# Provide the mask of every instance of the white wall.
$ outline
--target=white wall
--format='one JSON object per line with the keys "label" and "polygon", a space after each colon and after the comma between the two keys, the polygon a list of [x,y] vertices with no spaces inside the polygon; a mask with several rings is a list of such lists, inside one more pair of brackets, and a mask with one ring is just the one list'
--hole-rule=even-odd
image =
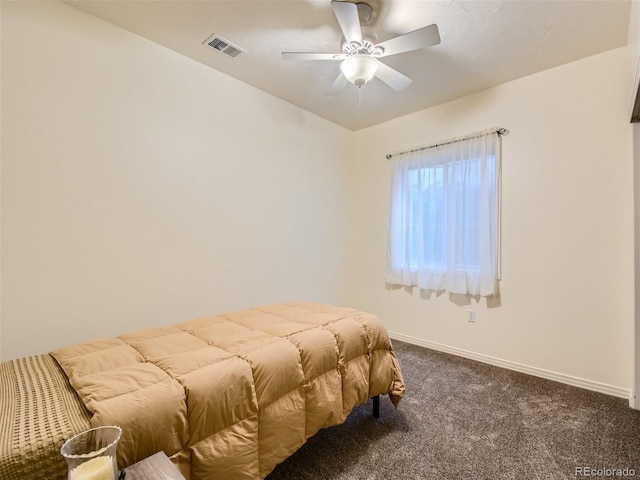
{"label": "white wall", "polygon": [[343,206],[348,200],[347,158],[352,137],[351,132],[133,34],[58,2],[2,2],[2,359],[43,352],[78,341],[268,303],[300,299],[346,304],[343,266],[348,251],[344,236],[347,214]]}
{"label": "white wall", "polygon": [[[628,122],[628,53],[625,47],[555,68],[355,133],[358,154],[353,164],[351,269],[349,297],[355,307],[376,312],[396,336],[401,338],[627,397],[632,385],[634,281],[633,264],[633,180],[630,126]],[[505,127],[511,132],[503,141],[502,274],[500,304],[461,298],[386,288],[384,281],[386,227],[391,162],[385,159],[385,154],[492,127]],[[476,324],[467,323],[467,309],[476,309]]]}
{"label": "white wall", "polygon": [[[635,201],[635,299],[635,356],[634,365],[635,369],[633,391],[633,405],[636,409],[640,409],[640,356],[640,295],[637,290],[640,285],[640,124],[634,124],[634,174],[635,183],[634,187]],[[640,86],[640,0],[633,0],[631,9],[628,36],[628,45],[630,53],[630,74],[632,81],[632,86],[629,96],[630,111],[629,116],[630,118]]]}
{"label": "white wall", "polygon": [[630,119],[635,103],[635,99],[640,86],[640,0],[632,0],[630,14],[630,18],[627,42],[630,54],[630,67],[629,71],[631,80],[629,100],[629,117]]}

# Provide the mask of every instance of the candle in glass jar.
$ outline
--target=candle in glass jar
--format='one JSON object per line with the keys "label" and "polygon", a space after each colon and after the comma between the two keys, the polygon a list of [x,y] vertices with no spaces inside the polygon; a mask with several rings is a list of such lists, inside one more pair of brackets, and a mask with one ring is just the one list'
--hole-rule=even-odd
{"label": "candle in glass jar", "polygon": [[114,474],[112,456],[100,456],[87,461],[74,468],[70,473],[69,480],[114,480]]}

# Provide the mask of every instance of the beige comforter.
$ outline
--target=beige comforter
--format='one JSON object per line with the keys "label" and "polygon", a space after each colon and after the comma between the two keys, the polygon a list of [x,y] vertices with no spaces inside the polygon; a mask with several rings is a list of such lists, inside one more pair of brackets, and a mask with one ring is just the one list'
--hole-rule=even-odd
{"label": "beige comforter", "polygon": [[379,394],[387,394],[396,406],[405,392],[401,372],[384,326],[375,316],[354,309],[307,303],[288,303],[193,320],[168,327],[145,330],[113,338],[79,344],[52,352],[92,415],[91,425],[117,424],[124,428],[118,451],[119,466],[124,467],[160,450],[168,454],[187,478],[193,480],[227,479],[234,480],[263,478],[321,428],[341,423],[354,407]]}

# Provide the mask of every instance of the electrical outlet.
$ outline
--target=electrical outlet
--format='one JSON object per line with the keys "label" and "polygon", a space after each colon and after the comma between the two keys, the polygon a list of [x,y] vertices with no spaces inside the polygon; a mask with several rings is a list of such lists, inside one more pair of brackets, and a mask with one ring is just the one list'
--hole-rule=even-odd
{"label": "electrical outlet", "polygon": [[473,310],[468,310],[468,322],[472,322],[475,323],[475,311]]}

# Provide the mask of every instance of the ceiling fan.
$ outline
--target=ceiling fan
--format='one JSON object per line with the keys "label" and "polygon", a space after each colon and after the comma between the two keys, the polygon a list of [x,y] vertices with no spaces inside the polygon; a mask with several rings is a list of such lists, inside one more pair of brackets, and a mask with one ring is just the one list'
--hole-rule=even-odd
{"label": "ceiling fan", "polygon": [[359,88],[364,85],[375,76],[395,90],[400,92],[412,83],[411,79],[377,59],[440,44],[440,38],[437,25],[433,24],[379,43],[374,31],[366,26],[371,19],[373,11],[370,5],[366,3],[353,3],[346,1],[332,0],[331,5],[344,37],[341,47],[342,53],[285,52],[281,52],[284,60],[336,60],[342,62],[340,66],[341,73],[327,91],[327,95],[336,95],[350,82]]}

